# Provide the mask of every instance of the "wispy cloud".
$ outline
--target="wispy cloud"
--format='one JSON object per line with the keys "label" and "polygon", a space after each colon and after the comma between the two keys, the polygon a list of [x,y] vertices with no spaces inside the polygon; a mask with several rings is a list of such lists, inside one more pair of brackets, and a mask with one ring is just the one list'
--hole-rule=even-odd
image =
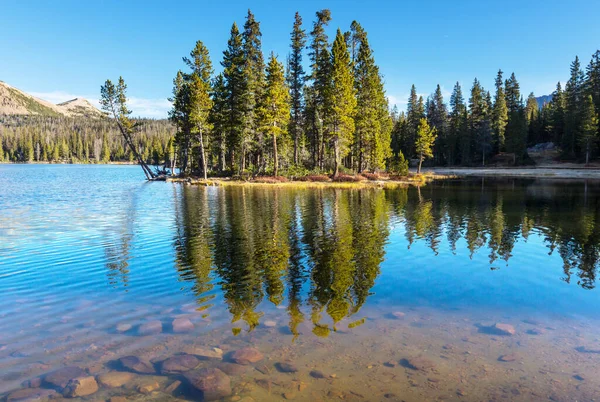
{"label": "wispy cloud", "polygon": [[[158,118],[156,119],[167,118],[168,111],[171,107],[171,103],[166,99],[157,99],[133,97],[128,97],[128,104],[133,116],[137,117]],[[33,96],[45,100],[54,104],[62,103],[75,98],[84,98],[94,105],[95,107],[100,108],[99,99],[93,96],[81,94],[74,94],[63,91],[53,91],[49,92],[27,92]]]}

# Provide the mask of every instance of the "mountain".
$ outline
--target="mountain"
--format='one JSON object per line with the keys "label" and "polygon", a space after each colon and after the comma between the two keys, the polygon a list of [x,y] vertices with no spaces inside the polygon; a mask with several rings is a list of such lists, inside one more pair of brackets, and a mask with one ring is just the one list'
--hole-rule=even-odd
{"label": "mountain", "polygon": [[543,104],[548,104],[552,99],[552,95],[550,94],[551,95],[547,95],[536,97],[536,100],[540,109],[545,105]]}
{"label": "mountain", "polygon": [[56,105],[28,94],[1,81],[0,82],[0,115],[32,115],[78,117],[101,117],[103,114],[88,101],[82,98],[78,98]]}

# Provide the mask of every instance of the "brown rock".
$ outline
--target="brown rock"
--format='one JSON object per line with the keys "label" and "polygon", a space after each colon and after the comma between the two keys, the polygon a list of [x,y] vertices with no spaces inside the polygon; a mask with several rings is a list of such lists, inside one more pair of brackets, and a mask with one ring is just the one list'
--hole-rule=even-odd
{"label": "brown rock", "polygon": [[218,369],[214,368],[202,368],[202,369],[186,372],[184,376],[191,386],[201,393],[204,401],[214,401],[231,395],[232,391],[229,377],[225,373]]}
{"label": "brown rock", "polygon": [[202,360],[221,360],[223,356],[223,351],[219,348],[213,348],[199,347],[193,346],[191,347],[186,347],[184,350],[186,353],[194,355],[198,357]]}
{"label": "brown rock", "polygon": [[187,318],[177,318],[173,320],[172,325],[172,329],[174,333],[181,333],[190,332],[194,330],[194,324]]}
{"label": "brown rock", "polygon": [[78,367],[74,366],[70,366],[59,369],[48,374],[44,378],[44,383],[48,387],[56,389],[60,391],[65,388],[71,379],[82,377],[86,377],[87,373],[82,369]]}
{"label": "brown rock", "polygon": [[137,391],[142,394],[147,395],[159,389],[160,387],[157,381],[148,381],[141,384],[137,387]]}
{"label": "brown rock", "polygon": [[189,371],[197,367],[200,361],[197,357],[187,354],[182,354],[173,356],[162,362],[161,367],[161,374],[175,374],[184,372]]}
{"label": "brown rock", "polygon": [[40,377],[36,377],[29,380],[24,381],[21,385],[26,388],[37,388],[41,387],[42,383],[42,379]]}
{"label": "brown rock", "polygon": [[264,358],[263,354],[255,348],[247,347],[238,350],[233,353],[231,359],[236,363],[246,365],[254,363],[260,361]]}
{"label": "brown rock", "polygon": [[427,358],[420,356],[413,357],[405,359],[405,366],[415,370],[423,371],[427,371],[431,369],[435,366],[434,362]]}
{"label": "brown rock", "polygon": [[126,398],[122,396],[114,396],[110,398],[109,398],[108,402],[126,402],[128,401],[127,398]]}
{"label": "brown rock", "polygon": [[177,380],[175,381],[165,388],[165,392],[170,394],[174,392],[179,388],[182,383],[181,381]]}
{"label": "brown rock", "polygon": [[289,391],[284,393],[283,392],[283,397],[287,400],[292,400],[296,398],[297,394],[294,392]]}
{"label": "brown rock", "polygon": [[298,369],[294,364],[286,362],[279,362],[281,363],[276,363],[275,367],[276,365],[277,370],[283,373],[294,373],[298,371]]}
{"label": "brown rock", "polygon": [[126,372],[114,371],[98,375],[97,380],[99,384],[105,387],[109,388],[113,388],[120,387],[129,382],[133,380],[135,377],[134,373]]}
{"label": "brown rock", "polygon": [[496,323],[491,329],[495,334],[502,335],[510,336],[515,334],[516,332],[515,328],[512,325],[503,323]]}
{"label": "brown rock", "polygon": [[321,379],[326,378],[326,375],[322,372],[319,370],[313,370],[310,372],[310,376],[314,378]]}
{"label": "brown rock", "polygon": [[216,367],[230,376],[238,376],[242,375],[246,373],[250,367],[234,363],[231,363],[223,362],[219,364]]}
{"label": "brown rock", "polygon": [[512,362],[518,359],[517,355],[513,354],[506,354],[508,355],[504,355],[500,356],[498,360],[504,362]]}
{"label": "brown rock", "polygon": [[46,401],[57,396],[58,395],[55,390],[36,388],[26,388],[24,389],[20,389],[9,394],[6,398],[6,402],[37,402]]}
{"label": "brown rock", "polygon": [[93,394],[98,391],[98,384],[93,376],[89,376],[85,377],[75,378],[69,381],[69,382],[63,391],[63,396],[71,398],[87,396]]}
{"label": "brown rock", "polygon": [[155,370],[152,365],[148,362],[142,360],[136,356],[125,356],[127,357],[120,358],[119,362],[124,369],[137,373],[142,374],[154,374]]}
{"label": "brown rock", "polygon": [[162,332],[162,324],[160,321],[156,320],[155,321],[151,321],[143,324],[138,327],[138,334],[142,336],[153,335],[158,334]]}

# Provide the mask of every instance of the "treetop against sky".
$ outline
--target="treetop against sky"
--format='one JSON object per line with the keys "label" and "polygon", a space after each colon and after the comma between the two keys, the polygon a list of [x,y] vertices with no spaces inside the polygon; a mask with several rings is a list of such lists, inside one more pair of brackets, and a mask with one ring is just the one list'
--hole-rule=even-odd
{"label": "treetop against sky", "polygon": [[[290,50],[290,35],[296,10],[301,14],[306,29],[310,31],[318,9],[330,8],[332,20],[326,30],[332,42],[337,28],[347,31],[356,19],[368,33],[370,45],[385,80],[385,88],[391,103],[404,110],[412,83],[421,95],[429,95],[439,83],[447,99],[457,81],[467,88],[476,76],[485,88],[492,88],[498,68],[517,73],[524,93],[550,94],[558,81],[565,82],[569,76],[568,66],[577,54],[586,61],[598,47],[600,2],[590,0],[558,1],[444,1],[416,2],[383,1],[369,4],[357,1],[247,2],[188,1],[166,2],[109,0],[98,2],[32,0],[27,2],[7,1],[2,6],[2,23],[0,27],[0,79],[23,90],[53,102],[60,102],[76,97],[83,97],[97,102],[99,87],[107,77],[124,75],[130,89],[130,105],[136,115],[161,118],[167,116],[173,76],[180,67],[181,55],[187,54],[197,40],[202,40],[209,50],[212,60],[221,60],[233,21],[241,26],[249,7],[260,23],[265,59],[272,51],[284,61]],[[221,72],[220,64],[214,63],[215,72]],[[305,55],[304,62],[308,71],[309,58]]]}

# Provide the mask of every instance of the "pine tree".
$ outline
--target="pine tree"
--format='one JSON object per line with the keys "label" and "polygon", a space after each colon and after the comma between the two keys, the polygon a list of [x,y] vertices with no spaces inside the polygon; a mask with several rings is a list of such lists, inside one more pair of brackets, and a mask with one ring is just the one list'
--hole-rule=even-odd
{"label": "pine tree", "polygon": [[499,153],[504,150],[505,136],[505,132],[508,119],[508,110],[506,102],[506,97],[504,88],[503,75],[503,71],[499,69],[495,82],[496,91],[494,99],[493,110],[493,125],[496,145],[496,149]]}
{"label": "pine tree", "polygon": [[451,166],[459,161],[466,160],[468,156],[463,157],[459,151],[458,146],[463,136],[467,135],[467,110],[462,93],[462,90],[459,82],[457,82],[454,87],[450,102],[451,109],[450,118],[450,125],[448,139],[448,154],[447,158]]}
{"label": "pine tree", "polygon": [[407,129],[405,141],[402,149],[403,153],[409,157],[415,155],[415,145],[417,131],[421,118],[425,117],[425,111],[422,97],[418,97],[415,85],[413,83],[409,96],[407,108]]}
{"label": "pine tree", "polygon": [[530,145],[534,145],[540,142],[541,137],[540,128],[540,112],[538,103],[533,92],[531,92],[528,97],[525,108],[525,113],[528,127],[527,144]]}
{"label": "pine tree", "polygon": [[353,152],[357,169],[360,174],[364,168],[378,169],[383,167],[386,159],[391,155],[390,142],[391,124],[388,109],[387,99],[383,87],[383,83],[369,45],[366,34],[358,24],[353,22],[353,33],[359,32],[357,36],[358,47],[356,59],[354,63],[354,84],[356,92],[357,103],[355,123],[355,130]]}
{"label": "pine tree", "polygon": [[326,111],[325,115],[331,130],[331,139],[334,149],[334,176],[338,175],[341,159],[348,153],[355,127],[354,122],[354,116],[356,105],[353,77],[351,66],[350,56],[342,32],[338,29],[332,50],[331,63],[331,88],[326,94]]}
{"label": "pine tree", "polygon": [[190,54],[190,58],[184,58],[184,61],[192,71],[186,78],[189,89],[189,121],[192,133],[194,137],[194,144],[199,144],[200,161],[199,159],[200,166],[204,179],[207,180],[208,168],[206,150],[208,142],[208,136],[213,126],[209,120],[210,112],[213,106],[213,102],[210,96],[211,86],[212,65],[209,55],[208,50],[201,41],[197,41],[195,47]]}
{"label": "pine tree", "polygon": [[515,157],[515,162],[521,162],[525,156],[526,152],[527,128],[527,122],[525,114],[525,110],[520,92],[520,86],[513,72],[510,78],[505,82],[506,98],[508,113],[508,121],[505,134],[506,140],[506,148],[507,152],[514,153]]}
{"label": "pine tree", "polygon": [[564,93],[562,90],[561,83],[558,81],[555,92],[552,95],[552,99],[549,105],[550,111],[550,129],[554,143],[557,144],[562,144],[564,134],[565,116],[565,106]]}
{"label": "pine tree", "polygon": [[303,135],[302,130],[302,119],[304,103],[303,94],[303,88],[305,77],[302,62],[302,54],[306,41],[306,35],[305,31],[302,27],[302,19],[299,13],[296,11],[293,29],[291,35],[291,47],[292,51],[289,57],[289,73],[287,79],[290,90],[291,106],[290,133],[292,134],[294,143],[294,164],[299,165],[299,149],[301,140]]}
{"label": "pine tree", "polygon": [[419,163],[417,173],[420,174],[422,162],[427,158],[433,157],[433,148],[435,141],[437,137],[435,128],[431,128],[425,118],[422,118],[419,123],[417,132],[417,136],[415,146],[416,152],[419,159]]}
{"label": "pine tree", "polygon": [[331,82],[331,55],[329,49],[328,37],[325,31],[325,29],[331,20],[331,14],[328,9],[324,9],[316,13],[317,20],[313,23],[313,29],[310,34],[312,38],[309,55],[311,63],[311,73],[309,79],[313,82],[309,92],[310,106],[307,106],[307,123],[309,127],[313,168],[317,167],[321,169],[324,167],[325,137],[323,121],[327,118],[323,109],[325,101],[326,93],[330,90]]}
{"label": "pine tree", "polygon": [[225,80],[223,74],[218,74],[213,80],[211,96],[213,101],[213,106],[210,115],[210,120],[213,126],[213,140],[212,153],[216,156],[217,162],[217,168],[220,172],[224,172],[226,168],[227,136],[228,125],[230,112],[229,111],[229,97]]}
{"label": "pine tree", "polygon": [[260,24],[255,18],[251,11],[248,10],[243,32],[242,37],[244,61],[243,72],[243,77],[245,90],[242,96],[242,110],[243,114],[242,125],[242,151],[240,157],[240,168],[242,172],[246,169],[246,154],[252,150],[256,153],[255,158],[257,162],[263,157],[264,151],[264,142],[263,133],[257,130],[257,118],[255,110],[259,101],[263,95],[265,83],[265,70],[264,59],[262,51],[262,34],[260,30]]}
{"label": "pine tree", "polygon": [[[468,139],[473,141],[476,144],[482,158],[482,165],[485,165],[486,156],[491,150],[490,124],[489,117],[487,95],[484,90],[479,81],[475,79],[473,86],[471,90],[471,95],[469,101],[469,108],[468,121],[470,134]],[[471,153],[471,144],[467,144],[462,147],[464,153]]]}
{"label": "pine tree", "polygon": [[448,110],[443,98],[442,91],[440,85],[438,84],[427,108],[427,118],[431,127],[435,128],[438,136],[438,145],[436,148],[436,159],[438,164],[448,163],[447,157],[448,137]]}
{"label": "pine tree", "polygon": [[571,75],[566,85],[565,92],[565,131],[563,137],[562,145],[563,151],[567,157],[576,157],[579,150],[577,146],[581,135],[581,131],[582,117],[581,112],[583,108],[584,99],[584,76],[580,66],[580,62],[577,56],[571,66]]}
{"label": "pine tree", "polygon": [[[595,108],[596,113],[600,114],[600,50],[597,50],[592,56],[592,58],[586,70],[586,87],[589,94],[591,94]],[[600,137],[600,123],[598,129],[598,134]]]}
{"label": "pine tree", "polygon": [[598,113],[596,113],[593,101],[592,94],[585,96],[585,97],[581,114],[581,135],[579,139],[583,150],[585,154],[585,163],[589,164],[590,155],[597,145],[598,138],[598,134],[597,130],[598,126]]}
{"label": "pine tree", "polygon": [[287,127],[289,122],[290,114],[289,92],[285,81],[283,65],[278,61],[273,53],[272,53],[267,66],[266,75],[266,86],[259,113],[261,123],[259,128],[271,136],[274,168],[273,172],[274,176],[278,175],[279,162],[278,143],[277,138],[287,134]]}
{"label": "pine tree", "polygon": [[227,109],[226,138],[229,169],[233,172],[237,169],[241,173],[242,165],[235,162],[238,156],[243,159],[243,144],[244,110],[245,95],[247,90],[247,84],[244,73],[245,63],[245,57],[242,42],[242,37],[235,22],[231,29],[230,38],[221,63],[223,67],[223,76],[225,80],[225,87],[228,104]]}

